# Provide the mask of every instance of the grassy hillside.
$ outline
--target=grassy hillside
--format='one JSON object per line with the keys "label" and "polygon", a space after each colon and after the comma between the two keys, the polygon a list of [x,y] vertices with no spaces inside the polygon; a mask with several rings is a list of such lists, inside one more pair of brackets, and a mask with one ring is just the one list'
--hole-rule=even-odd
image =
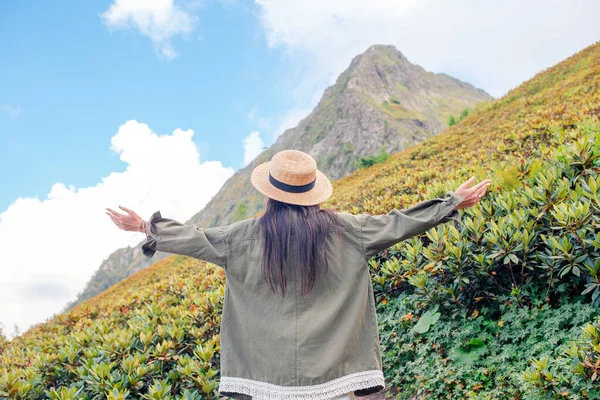
{"label": "grassy hillside", "polygon": [[115,399],[137,397],[143,392],[149,398],[163,399],[165,390],[176,390],[191,399],[215,392],[219,366],[219,328],[225,279],[222,268],[183,256],[172,256],[115,285],[108,290],[48,323],[34,328],[5,347],[0,358],[0,394],[12,399],[50,398],[55,399],[95,398],[95,394],[103,398]]}
{"label": "grassy hillside", "polygon": [[[600,174],[600,44],[596,44],[542,73],[488,106],[482,107],[440,135],[392,156],[387,162],[357,172],[334,183],[335,196],[326,205],[351,212],[384,213],[454,189],[470,175],[493,179],[488,193],[478,206],[462,211],[462,225],[445,224],[380,253],[369,261],[377,303],[380,335],[388,394],[401,399],[535,399],[546,398],[599,399],[600,337]],[[7,344],[0,344],[0,394],[14,399],[133,398],[215,398],[219,365],[218,331],[225,278],[220,268],[181,256],[172,256],[137,274],[52,321],[39,326]]]}

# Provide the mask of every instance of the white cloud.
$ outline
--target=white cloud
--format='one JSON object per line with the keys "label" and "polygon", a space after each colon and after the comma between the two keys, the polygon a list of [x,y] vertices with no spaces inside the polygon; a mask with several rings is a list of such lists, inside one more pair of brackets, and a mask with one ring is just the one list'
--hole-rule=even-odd
{"label": "white cloud", "polygon": [[116,249],[137,245],[145,238],[142,233],[120,231],[105,213],[105,207],[121,212],[119,205],[132,209],[145,219],[159,209],[164,216],[185,222],[204,206],[235,171],[215,161],[201,161],[192,139],[193,131],[177,129],[170,135],[157,135],[145,124],[130,120],[120,127],[117,134],[112,136],[112,148],[127,165],[125,171],[111,173],[95,185],[78,189],[61,183],[54,184],[45,199],[31,198],[19,198],[0,214],[0,238],[3,259],[0,265],[0,274],[3,278],[0,282],[0,321],[10,333],[15,323],[23,330],[61,310],[81,290],[104,259]]}
{"label": "white cloud", "polygon": [[243,139],[244,149],[244,166],[248,165],[248,164],[262,152],[264,147],[264,143],[258,131],[252,131],[247,137]]}
{"label": "white cloud", "polygon": [[593,0],[583,0],[568,2],[553,0],[486,2],[471,0],[444,1],[440,0],[372,0],[368,2],[361,0],[255,0],[260,9],[260,19],[270,46],[288,50],[288,54],[299,66],[294,81],[302,83],[291,88],[299,107],[306,107],[315,92],[321,93],[349,65],[352,58],[374,44],[393,44],[412,62],[434,72],[444,72],[471,83],[498,97],[540,72],[598,40],[600,33],[597,17],[600,13],[600,2]]}
{"label": "white cloud", "polygon": [[199,6],[194,2],[189,2],[186,7],[176,5],[173,0],[114,0],[108,10],[101,14],[102,19],[109,29],[137,29],[141,34],[150,38],[159,54],[170,60],[178,56],[170,41],[174,36],[181,35],[185,36],[192,32],[196,17],[190,12]]}
{"label": "white cloud", "polygon": [[0,111],[7,113],[10,117],[15,118],[21,115],[21,109],[20,105],[14,106],[10,104],[0,104]]}

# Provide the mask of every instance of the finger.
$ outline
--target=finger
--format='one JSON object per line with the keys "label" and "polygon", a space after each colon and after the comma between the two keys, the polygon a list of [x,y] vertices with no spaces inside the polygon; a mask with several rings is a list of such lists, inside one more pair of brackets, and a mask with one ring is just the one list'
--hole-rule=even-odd
{"label": "finger", "polygon": [[130,210],[127,208],[119,205],[119,209],[120,208],[125,211],[129,214],[131,214],[131,210]]}
{"label": "finger", "polygon": [[128,215],[124,217],[131,216],[132,216],[136,218],[138,217],[136,213],[134,211],[122,206],[118,206],[125,211]]}
{"label": "finger", "polygon": [[112,215],[116,216],[118,217],[123,216],[123,215],[109,208],[107,208],[105,209],[112,213]]}
{"label": "finger", "polygon": [[486,179],[478,183],[474,186],[472,187],[475,189],[481,187],[483,185],[485,185],[489,183],[491,181],[488,179]]}
{"label": "finger", "polygon": [[490,181],[491,180],[487,179],[479,183],[471,188],[472,189],[477,191],[478,190],[485,185],[489,185]]}
{"label": "finger", "polygon": [[131,215],[135,217],[139,218],[139,215],[137,213],[130,209],[123,206],[119,206],[120,208],[124,210]]}
{"label": "finger", "polygon": [[141,219],[141,217],[134,211],[133,210],[129,210],[134,217]]}
{"label": "finger", "polygon": [[458,188],[459,189],[466,188],[474,178],[475,177],[472,177],[470,178],[466,181],[461,184]]}
{"label": "finger", "polygon": [[459,189],[469,187],[470,183],[475,179],[475,176],[473,176],[459,186]]}
{"label": "finger", "polygon": [[117,215],[118,216],[112,215],[107,213],[113,222],[118,223],[122,223],[122,217]]}

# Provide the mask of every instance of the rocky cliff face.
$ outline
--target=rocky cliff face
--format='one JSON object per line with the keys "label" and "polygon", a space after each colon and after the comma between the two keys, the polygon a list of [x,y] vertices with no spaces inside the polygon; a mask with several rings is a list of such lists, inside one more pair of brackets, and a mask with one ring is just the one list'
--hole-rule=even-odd
{"label": "rocky cliff face", "polygon": [[[493,99],[485,91],[444,74],[435,74],[409,62],[395,47],[376,45],[353,59],[348,69],[341,74],[334,85],[326,89],[321,100],[312,113],[300,122],[296,128],[286,130],[271,147],[263,152],[246,167],[237,171],[206,206],[187,222],[207,227],[234,222],[235,218],[248,218],[261,211],[265,203],[265,198],[251,186],[249,176],[255,166],[270,159],[273,154],[283,149],[294,149],[306,152],[314,157],[320,169],[333,180],[346,176],[356,169],[355,162],[362,156],[376,155],[382,148],[391,154],[400,151],[442,131],[446,126],[450,115],[458,116],[465,108],[472,108],[479,102]],[[91,297],[124,278],[169,255],[158,251],[151,260],[143,257],[138,246],[113,253],[102,265],[74,304]]]}

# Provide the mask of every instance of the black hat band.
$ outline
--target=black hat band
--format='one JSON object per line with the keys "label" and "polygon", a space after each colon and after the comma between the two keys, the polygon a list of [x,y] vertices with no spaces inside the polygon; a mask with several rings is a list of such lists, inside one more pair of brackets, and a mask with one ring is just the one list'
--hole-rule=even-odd
{"label": "black hat band", "polygon": [[290,185],[280,181],[276,179],[269,173],[269,180],[272,185],[277,188],[283,191],[291,193],[302,193],[310,191],[314,187],[316,182],[316,178],[308,184],[298,186],[294,185]]}

